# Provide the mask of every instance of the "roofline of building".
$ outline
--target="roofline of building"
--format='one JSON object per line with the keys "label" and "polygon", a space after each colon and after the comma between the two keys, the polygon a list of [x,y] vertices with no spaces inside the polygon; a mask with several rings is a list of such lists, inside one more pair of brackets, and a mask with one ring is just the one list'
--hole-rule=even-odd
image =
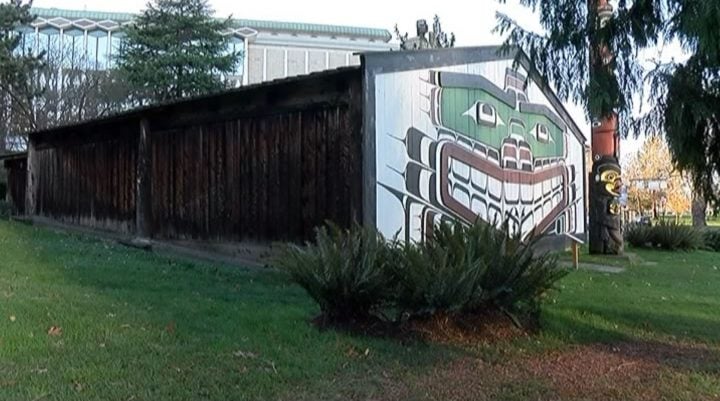
{"label": "roofline of building", "polygon": [[114,121],[120,122],[125,120],[142,118],[146,114],[161,111],[169,107],[180,105],[186,105],[205,100],[218,97],[227,97],[232,96],[250,91],[303,81],[307,79],[319,79],[325,77],[337,76],[361,71],[361,66],[348,66],[301,75],[257,83],[223,91],[212,93],[164,101],[86,120],[49,127],[28,133],[28,138],[32,140],[50,136],[70,130],[80,129]]}
{"label": "roofline of building", "polygon": [[[240,19],[232,18],[232,23],[237,26],[247,27],[258,30],[277,32],[302,33],[312,35],[335,36],[351,37],[388,42],[393,38],[391,34],[387,29],[353,26],[329,25],[279,21]],[[95,11],[34,7],[30,10],[36,17],[48,20],[55,18],[63,18],[71,21],[85,19],[95,21],[113,21],[120,24],[132,21],[138,14],[127,13]]]}
{"label": "roofline of building", "polygon": [[[341,67],[341,68],[269,81],[220,92],[173,100],[133,109],[110,115],[84,121],[57,126],[29,133],[31,139],[49,135],[70,129],[82,127],[110,121],[127,119],[139,116],[146,112],[160,110],[166,107],[183,103],[191,103],[196,101],[219,96],[228,96],[259,88],[324,76],[330,76],[354,70],[365,69],[370,75],[390,72],[407,70],[411,68],[430,68],[445,65],[453,65],[504,60],[513,60],[527,70],[529,77],[533,80],[567,124],[572,134],[584,145],[589,142],[562,102],[554,91],[531,64],[527,55],[518,48],[506,49],[500,46],[486,46],[482,47],[464,47],[454,48],[455,54],[451,56],[442,53],[448,49],[440,49],[405,51],[370,52],[359,53],[363,59],[362,66]],[[405,62],[410,58],[413,62]]]}
{"label": "roofline of building", "polygon": [[553,107],[556,108],[562,119],[568,123],[570,130],[582,144],[586,144],[588,140],[571,115],[557,94],[531,63],[530,59],[522,49],[515,47],[508,48],[501,46],[491,46],[458,47],[452,48],[458,52],[450,56],[443,54],[447,49],[424,49],[409,51],[393,51],[359,52],[366,64],[367,68],[371,69],[378,73],[383,73],[406,70],[410,68],[431,68],[441,66],[446,66],[504,60],[513,60],[516,65],[522,66],[528,73],[529,78],[535,82]]}
{"label": "roofline of building", "polygon": [[0,161],[20,160],[23,159],[27,158],[27,152],[14,152],[16,153],[0,154]]}

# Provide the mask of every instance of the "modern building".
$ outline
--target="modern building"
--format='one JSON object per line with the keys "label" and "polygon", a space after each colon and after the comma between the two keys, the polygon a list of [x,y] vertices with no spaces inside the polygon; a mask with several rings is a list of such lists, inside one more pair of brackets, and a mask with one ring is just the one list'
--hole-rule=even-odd
{"label": "modern building", "polygon": [[[358,52],[390,50],[398,46],[390,43],[392,36],[388,30],[372,28],[239,19],[233,19],[233,28],[223,34],[232,36],[232,50],[245,52],[245,56],[232,77],[227,77],[238,86],[305,74],[339,67],[359,64]],[[49,54],[59,54],[62,48],[63,65],[72,68],[106,69],[112,68],[114,61],[113,57],[124,37],[123,27],[132,22],[135,16],[129,13],[119,13],[49,8],[33,8],[32,12],[38,17],[31,25],[19,28],[23,35],[23,49],[30,49],[34,52],[44,51]]]}
{"label": "modern building", "polygon": [[[222,34],[232,37],[230,50],[243,52],[244,56],[234,72],[224,77],[232,87],[236,87],[321,71],[346,66],[359,65],[360,61],[357,53],[398,49],[398,44],[390,43],[392,36],[388,30],[375,28],[239,19],[232,19],[232,28]],[[46,54],[46,58],[61,66],[58,76],[62,76],[66,70],[104,70],[113,68],[117,52],[125,36],[123,28],[132,22],[136,15],[129,13],[121,13],[51,8],[33,8],[32,13],[37,17],[30,25],[19,27],[18,31],[22,34],[22,45],[19,50]],[[8,136],[0,139],[0,150],[18,151],[26,149],[23,137]]]}

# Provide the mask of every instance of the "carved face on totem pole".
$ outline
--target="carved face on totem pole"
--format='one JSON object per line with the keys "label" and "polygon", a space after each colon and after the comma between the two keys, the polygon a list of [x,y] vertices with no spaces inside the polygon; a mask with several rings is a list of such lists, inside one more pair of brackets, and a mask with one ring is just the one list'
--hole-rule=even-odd
{"label": "carved face on totem pole", "polygon": [[597,253],[616,254],[622,249],[621,214],[621,205],[619,200],[622,183],[620,166],[616,158],[611,156],[603,156],[593,166],[591,196],[598,200],[591,208],[591,213],[599,227],[600,241],[596,242],[597,246],[603,249],[596,249]]}

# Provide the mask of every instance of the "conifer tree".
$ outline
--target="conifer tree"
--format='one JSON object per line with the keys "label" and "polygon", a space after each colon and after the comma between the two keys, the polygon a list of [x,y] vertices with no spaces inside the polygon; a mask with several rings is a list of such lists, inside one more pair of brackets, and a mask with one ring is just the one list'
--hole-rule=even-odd
{"label": "conifer tree", "polygon": [[[507,15],[499,14],[496,32],[507,34],[506,47],[517,46],[527,53],[538,72],[554,86],[562,97],[583,105],[590,120],[616,112],[620,115],[620,134],[659,134],[665,136],[677,167],[693,175],[695,191],[712,201],[718,198],[716,181],[720,171],[720,31],[716,22],[720,20],[720,2],[715,0],[620,0],[613,2],[615,9],[613,17],[603,26],[598,26],[596,12],[592,4],[597,1],[559,0],[519,0],[522,5],[537,12],[545,33],[532,32],[519,25]],[[642,50],[655,46],[660,42],[667,43],[678,40],[689,57],[685,62],[658,63],[653,69],[643,69],[638,56]],[[597,68],[589,61],[594,57],[601,57],[597,43],[605,43],[613,57],[608,68]],[[633,116],[633,97],[649,105],[641,115]]]}
{"label": "conifer tree", "polygon": [[145,11],[126,30],[127,37],[120,49],[118,57],[118,64],[121,71],[135,89],[135,97],[142,103],[161,101],[208,93],[225,88],[221,77],[232,72],[239,61],[240,53],[228,51],[230,38],[221,34],[230,27],[231,19],[219,20],[214,18],[214,12],[208,4],[207,0],[152,0]]}

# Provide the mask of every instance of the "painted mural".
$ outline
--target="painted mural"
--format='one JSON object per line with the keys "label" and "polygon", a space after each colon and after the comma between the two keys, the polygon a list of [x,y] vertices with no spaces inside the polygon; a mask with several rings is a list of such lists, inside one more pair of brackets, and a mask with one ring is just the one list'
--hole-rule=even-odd
{"label": "painted mural", "polygon": [[[399,73],[377,78],[377,173],[378,177],[377,224],[382,234],[416,241],[426,237],[437,223],[456,218],[469,224],[478,219],[493,223],[509,220],[512,230],[525,236],[544,233],[577,236],[584,232],[584,202],[583,145],[570,133],[567,125],[549,105],[539,89],[522,73],[502,63],[489,63],[494,65],[452,70],[428,70]],[[410,101],[392,102],[387,90],[398,93],[409,83]],[[493,75],[499,78],[494,81],[486,77]]]}

